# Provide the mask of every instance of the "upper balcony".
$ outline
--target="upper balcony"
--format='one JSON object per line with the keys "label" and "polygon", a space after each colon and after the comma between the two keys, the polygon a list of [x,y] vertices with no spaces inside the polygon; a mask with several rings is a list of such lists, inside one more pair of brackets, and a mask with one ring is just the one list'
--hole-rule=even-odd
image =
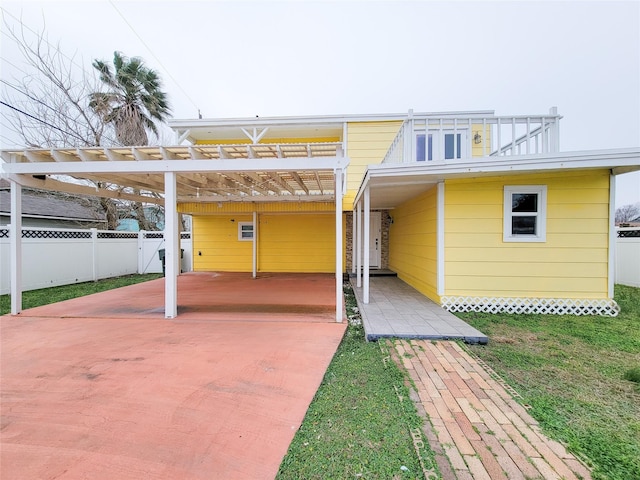
{"label": "upper balcony", "polygon": [[526,155],[531,154],[554,153],[559,151],[559,122],[562,117],[557,112],[557,107],[552,107],[547,115],[496,116],[485,112],[474,113],[428,114],[414,114],[410,111],[382,162],[389,164],[402,164],[420,162],[439,162],[471,159],[481,157]]}

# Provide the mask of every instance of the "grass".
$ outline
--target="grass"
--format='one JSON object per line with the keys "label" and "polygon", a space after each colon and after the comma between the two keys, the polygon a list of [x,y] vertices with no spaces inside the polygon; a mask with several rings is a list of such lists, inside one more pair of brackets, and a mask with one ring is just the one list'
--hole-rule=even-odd
{"label": "grass", "polygon": [[593,479],[621,480],[640,479],[640,386],[637,382],[640,375],[640,289],[616,285],[615,297],[622,310],[617,317],[483,314],[471,313],[458,315],[489,336],[491,342],[486,346],[469,346],[470,350],[485,361],[522,395],[524,402],[532,406],[530,413],[539,421],[544,432],[552,438],[564,442],[572,452],[587,458],[594,468]]}
{"label": "grass", "polygon": [[[389,359],[385,343],[366,343],[362,326],[350,322],[348,329],[330,365],[301,426],[296,434],[280,467],[277,480],[343,478],[384,479],[423,478],[419,457],[414,446],[410,431],[422,427],[423,421],[417,414],[404,385],[404,376],[393,361]],[[426,469],[437,469],[431,450],[420,449],[420,455]],[[348,287],[345,291],[348,312],[354,308],[356,302]],[[405,399],[400,402],[398,394]]]}
{"label": "grass", "polygon": [[[58,302],[69,299],[88,295],[104,291],[151,280],[162,277],[162,274],[146,274],[144,275],[130,275],[106,279],[93,282],[87,282],[48,288],[23,292],[22,303],[23,309],[26,309]],[[10,295],[0,295],[0,316],[10,312]]]}

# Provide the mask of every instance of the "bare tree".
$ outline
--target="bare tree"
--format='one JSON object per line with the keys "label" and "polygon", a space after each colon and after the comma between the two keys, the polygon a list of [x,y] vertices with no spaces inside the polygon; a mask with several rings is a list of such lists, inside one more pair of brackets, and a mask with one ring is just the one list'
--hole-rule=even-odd
{"label": "bare tree", "polygon": [[629,222],[638,219],[640,216],[640,204],[628,204],[630,205],[625,205],[616,209],[615,216],[615,222],[616,224]]}
{"label": "bare tree", "polygon": [[[4,25],[6,34],[15,42],[23,58],[23,76],[10,79],[1,79],[3,116],[9,127],[17,137],[21,138],[27,147],[44,148],[101,146],[119,145],[114,124],[105,119],[104,112],[90,107],[91,98],[103,84],[99,77],[99,72],[92,68],[87,72],[76,58],[63,53],[60,44],[52,45],[43,30],[32,35],[25,31],[25,27],[15,28],[8,24],[5,17]],[[99,201],[106,214],[109,229],[115,229],[121,216],[137,218],[142,229],[154,229],[155,223],[147,221],[143,205],[132,202],[115,202],[111,198],[101,197]],[[96,186],[113,190],[124,190],[121,186],[100,182]]]}

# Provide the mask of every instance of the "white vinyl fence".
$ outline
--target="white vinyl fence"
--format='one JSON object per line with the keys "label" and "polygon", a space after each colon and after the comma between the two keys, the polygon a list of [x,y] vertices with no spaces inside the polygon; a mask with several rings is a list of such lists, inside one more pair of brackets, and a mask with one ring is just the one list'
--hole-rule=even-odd
{"label": "white vinyl fence", "polygon": [[617,229],[616,248],[615,283],[636,287],[640,287],[640,228],[621,228]]}
{"label": "white vinyl fence", "polygon": [[[162,266],[158,252],[164,245],[163,232],[131,232],[50,228],[36,228],[24,227],[22,233],[22,247],[23,287],[24,291],[69,284],[78,283],[137,273],[162,273]],[[0,294],[10,294],[10,253],[9,226],[0,226]],[[190,271],[192,267],[191,233],[181,233],[181,248],[183,252],[181,263],[181,271]]]}

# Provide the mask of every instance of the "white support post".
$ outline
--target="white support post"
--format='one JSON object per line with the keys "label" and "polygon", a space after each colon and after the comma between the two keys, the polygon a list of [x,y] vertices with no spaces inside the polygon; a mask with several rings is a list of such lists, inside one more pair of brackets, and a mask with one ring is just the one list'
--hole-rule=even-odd
{"label": "white support post", "polygon": [[343,234],[342,211],[343,183],[343,169],[335,169],[335,200],[336,204],[335,208],[336,250],[336,258],[335,262],[336,274],[336,322],[343,322],[343,288],[342,284],[343,270],[343,253],[342,249],[343,243],[342,238]]}
{"label": "white support post", "polygon": [[137,274],[144,274],[144,243],[145,231],[142,230],[138,232],[137,244],[138,248],[138,263]]}
{"label": "white support post", "polygon": [[457,125],[457,120],[455,117],[453,120],[453,158],[458,160],[457,135],[458,130]]}
{"label": "white support post", "polygon": [[368,185],[364,192],[364,207],[363,250],[364,261],[363,274],[363,298],[364,304],[369,304],[370,295],[370,283],[369,279],[370,261],[369,249],[370,235],[370,189]]}
{"label": "white support post", "polygon": [[16,315],[22,311],[22,189],[21,185],[11,179],[11,216],[10,239],[11,274],[10,279],[11,301],[11,314]]}
{"label": "white support post", "polygon": [[97,228],[91,228],[92,248],[92,278],[94,282],[98,280],[98,233]]}
{"label": "white support post", "polygon": [[444,218],[445,186],[444,182],[439,182],[437,185],[437,261],[437,294],[440,296],[444,295],[445,291],[445,265],[444,256],[445,252],[444,235]]}
{"label": "white support post", "polygon": [[609,234],[608,257],[608,298],[613,300],[614,294],[615,272],[615,262],[616,264],[615,251],[617,241],[616,237],[617,233],[615,226],[615,208],[616,186],[616,179],[615,175],[611,174],[610,179],[609,213]]}
{"label": "white support post", "polygon": [[560,150],[559,141],[560,137],[559,133],[559,119],[557,116],[557,107],[551,107],[549,113],[554,116],[553,124],[551,128],[551,152],[559,152]]}
{"label": "white support post", "polygon": [[177,278],[179,270],[179,236],[177,206],[177,197],[176,172],[165,172],[164,176],[165,184],[165,229],[164,233],[165,247],[165,318],[175,318],[177,315]]}
{"label": "white support post", "polygon": [[357,218],[357,214],[355,208],[352,212],[352,243],[351,254],[352,274],[356,274],[356,228],[357,224],[356,222]]}
{"label": "white support post", "polygon": [[497,145],[496,152],[497,150],[497,156],[501,156],[501,120],[499,116],[497,119],[497,127],[496,131]]}
{"label": "white support post", "polygon": [[253,228],[252,251],[252,276],[254,279],[257,278],[257,241],[258,229],[257,212],[253,211]]}
{"label": "white support post", "polygon": [[356,285],[358,288],[362,287],[362,203],[360,200],[357,204],[357,212],[356,219],[357,217],[356,236]]}

